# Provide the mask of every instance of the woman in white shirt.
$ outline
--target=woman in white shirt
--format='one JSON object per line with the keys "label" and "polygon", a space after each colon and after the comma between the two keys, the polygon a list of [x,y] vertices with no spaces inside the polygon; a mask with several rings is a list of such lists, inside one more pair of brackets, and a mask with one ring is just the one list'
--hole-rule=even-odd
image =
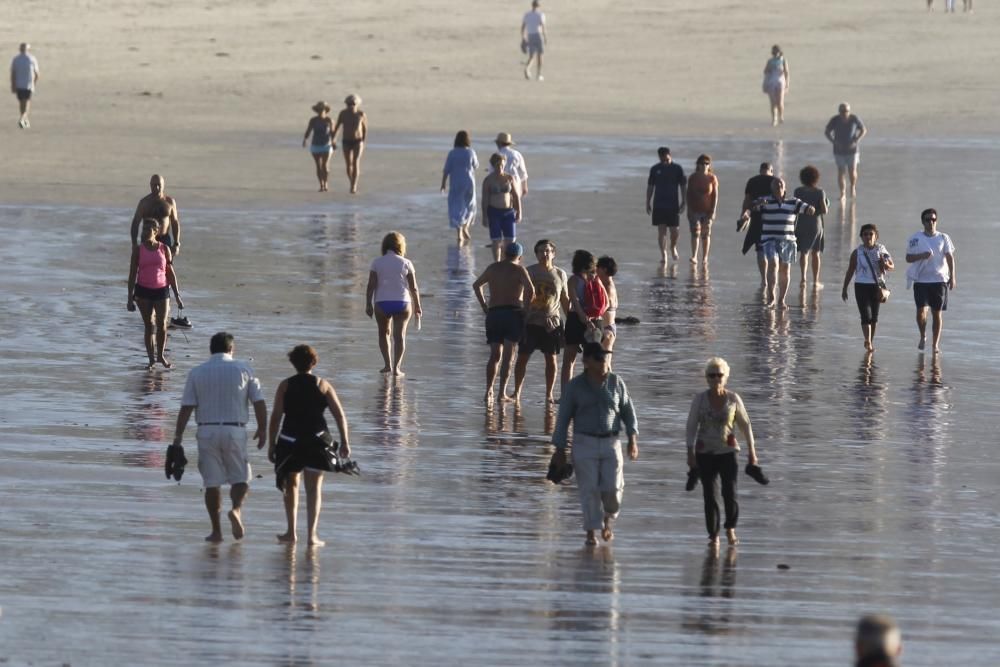
{"label": "woman in white shirt", "polygon": [[[406,242],[401,233],[392,231],[382,239],[382,256],[372,262],[366,294],[366,315],[375,317],[379,332],[379,346],[384,362],[382,373],[391,373],[396,377],[404,377],[401,367],[402,358],[405,351],[405,334],[411,314],[415,314],[419,323],[421,308],[413,263],[405,258]],[[390,350],[390,324],[391,328],[391,355]]]}
{"label": "woman in white shirt", "polygon": [[855,284],[855,296],[860,315],[865,349],[870,352],[874,351],[874,337],[881,303],[880,288],[885,285],[884,277],[886,272],[894,269],[893,261],[886,247],[878,242],[878,230],[874,224],[866,224],[861,227],[860,234],[862,242],[851,254],[843,285],[842,298],[846,303],[848,298],[847,289],[853,276]]}

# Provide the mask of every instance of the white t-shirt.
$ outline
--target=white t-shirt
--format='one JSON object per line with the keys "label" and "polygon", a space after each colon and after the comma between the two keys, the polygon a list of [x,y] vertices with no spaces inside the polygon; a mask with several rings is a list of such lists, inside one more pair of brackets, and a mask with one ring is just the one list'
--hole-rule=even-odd
{"label": "white t-shirt", "polygon": [[394,251],[390,250],[372,262],[370,270],[377,274],[377,282],[374,299],[376,303],[386,301],[395,301],[410,302],[408,276],[414,273],[414,268],[410,260],[399,256]]}
{"label": "white t-shirt", "polygon": [[38,66],[37,61],[33,55],[24,53],[19,53],[13,60],[11,66],[14,80],[15,88],[19,90],[33,90],[34,86],[35,76],[38,71]]}
{"label": "white t-shirt", "polygon": [[950,278],[946,255],[954,253],[955,247],[948,235],[937,231],[933,236],[928,236],[922,231],[912,235],[908,240],[906,254],[920,254],[930,251],[931,257],[909,264],[907,272],[907,278],[909,282],[930,283],[937,283],[948,282]]}
{"label": "white t-shirt", "polygon": [[539,34],[541,31],[541,27],[545,25],[545,16],[543,12],[539,11],[529,11],[524,15],[523,22],[527,34]]}

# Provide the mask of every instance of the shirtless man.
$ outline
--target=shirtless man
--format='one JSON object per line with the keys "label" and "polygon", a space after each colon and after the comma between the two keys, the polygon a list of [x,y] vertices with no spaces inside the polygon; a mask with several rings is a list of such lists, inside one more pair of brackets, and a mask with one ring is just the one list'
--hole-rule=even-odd
{"label": "shirtless man", "polygon": [[[518,242],[512,242],[506,246],[504,259],[489,265],[473,284],[473,290],[486,316],[485,324],[487,341],[491,349],[486,371],[486,391],[484,401],[488,409],[494,404],[493,384],[500,366],[500,396],[503,401],[512,400],[506,396],[514,345],[521,340],[524,329],[524,304],[530,304],[534,298],[535,292],[533,284],[526,269],[520,264],[524,249]],[[483,292],[484,285],[488,287],[490,295],[488,304]]]}
{"label": "shirtless man", "polygon": [[359,165],[367,137],[367,118],[365,112],[360,109],[361,97],[351,93],[345,100],[345,108],[339,114],[331,138],[335,144],[338,128],[343,128],[341,142],[351,194],[356,194],[358,190],[357,184],[360,172]]}
{"label": "shirtless man", "polygon": [[538,262],[526,269],[535,289],[535,296],[529,303],[524,334],[518,346],[518,357],[515,367],[515,385],[514,402],[519,403],[527,366],[533,352],[537,349],[545,356],[546,403],[552,404],[556,403],[553,394],[557,365],[557,357],[562,348],[563,324],[570,302],[567,287],[567,273],[553,264],[556,253],[555,245],[545,238],[536,243],[534,250]]}
{"label": "shirtless man", "polygon": [[157,240],[166,244],[170,248],[173,258],[178,257],[180,244],[180,227],[178,210],[176,202],[173,198],[165,194],[165,181],[162,176],[155,174],[150,179],[150,194],[143,197],[137,205],[131,224],[131,236],[133,248],[139,244],[139,230],[142,219],[151,218],[160,222]]}

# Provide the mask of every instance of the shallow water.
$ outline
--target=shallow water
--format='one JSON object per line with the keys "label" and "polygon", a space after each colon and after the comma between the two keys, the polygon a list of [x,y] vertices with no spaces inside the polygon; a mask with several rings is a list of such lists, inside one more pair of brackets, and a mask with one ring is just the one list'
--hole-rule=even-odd
{"label": "shallow water", "polygon": [[[429,664],[849,664],[852,623],[865,611],[887,611],[902,622],[907,665],[986,664],[1000,655],[993,531],[999,526],[994,431],[1000,279],[992,258],[1000,225],[990,204],[1000,152],[996,144],[866,144],[858,207],[828,215],[823,292],[789,295],[794,308],[784,315],[762,310],[754,263],[737,252],[742,238],[733,231],[743,183],[766,158],[790,174],[816,160],[828,191],[836,188],[828,147],[819,143],[674,142],[674,153],[688,170],[698,152],[712,153],[723,189],[709,275],[691,270],[684,259],[688,230],[681,226],[681,267],[657,276],[655,235],[642,211],[645,177],[657,142],[562,139],[523,146],[533,178],[522,239],[529,245],[543,235],[556,241],[563,267],[577,246],[617,256],[622,315],[638,316],[641,325],[621,328],[614,367],[627,380],[639,410],[642,459],[627,466],[625,503],[613,548],[583,549],[575,489],[544,483],[552,416],[542,404],[542,361],[530,364],[523,407],[484,411],[481,402],[486,346],[470,283],[489,261],[481,227],[471,247],[457,248],[444,221],[446,202],[433,191],[372,196],[294,211],[184,210],[185,246],[177,265],[194,331],[170,334],[176,370],[145,373],[139,318],[124,309],[130,208],[0,207],[0,358],[4,381],[0,387],[0,505],[0,660],[10,664],[187,664],[217,660],[267,664]],[[200,541],[207,529],[194,462],[180,485],[163,481],[162,464],[187,370],[207,357],[208,336],[223,327],[237,335],[237,356],[252,359],[268,395],[291,370],[283,355],[297,341],[313,343],[346,408],[362,478],[328,477],[321,528],[329,546],[313,551],[274,544],[284,518],[266,458],[254,451],[256,481],[247,507],[248,539],[214,548]],[[732,364],[732,383],[749,408],[770,487],[742,478],[739,551],[706,554],[700,494],[684,494],[684,420],[705,359],[719,353]],[[363,286],[382,234],[392,227],[405,231],[425,299],[423,328],[409,337],[405,381],[385,382],[370,320],[364,317]],[[912,302],[903,288],[903,246],[925,206],[935,206],[956,244],[959,282],[947,313],[942,356],[918,354]],[[870,363],[862,348],[856,308],[838,299],[847,257],[863,222],[876,222],[898,265]],[[395,160],[428,149],[426,140],[382,146]]]}

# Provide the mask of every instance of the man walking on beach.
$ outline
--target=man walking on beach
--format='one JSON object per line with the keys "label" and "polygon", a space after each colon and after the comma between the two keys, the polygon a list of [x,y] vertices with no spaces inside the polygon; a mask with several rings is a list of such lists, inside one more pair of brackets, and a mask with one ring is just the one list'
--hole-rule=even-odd
{"label": "man walking on beach", "polygon": [[647,183],[646,200],[646,212],[652,216],[652,225],[658,228],[658,237],[661,256],[661,265],[665,267],[668,263],[667,248],[667,237],[669,229],[669,247],[672,257],[676,260],[678,256],[677,247],[680,216],[686,206],[686,178],[682,167],[673,162],[669,147],[658,148],[659,162],[651,167]]}
{"label": "man walking on beach", "polygon": [[553,264],[556,253],[556,246],[546,238],[537,242],[534,248],[537,263],[528,267],[527,272],[534,288],[534,297],[528,305],[524,333],[518,347],[518,357],[515,368],[515,382],[514,401],[519,404],[527,366],[533,352],[538,349],[544,356],[545,363],[546,403],[553,404],[555,400],[553,395],[558,355],[562,348],[564,316],[568,311],[570,302],[567,289],[567,273]]}
{"label": "man walking on beach", "polygon": [[840,188],[840,199],[844,200],[846,196],[846,181],[849,176],[851,188],[851,197],[856,198],[856,186],[858,175],[858,166],[860,158],[859,142],[866,135],[867,130],[860,118],[850,112],[850,105],[846,102],[841,102],[838,114],[832,117],[826,126],[824,134],[833,145],[833,151],[838,170],[838,181]]}
{"label": "man walking on beach", "polygon": [[[515,342],[521,341],[524,330],[524,304],[533,301],[535,291],[528,273],[520,263],[523,249],[520,243],[512,242],[506,247],[504,259],[489,265],[473,284],[473,291],[486,316],[485,325],[487,342],[490,346],[490,355],[486,370],[486,392],[483,401],[489,409],[494,403],[493,384],[500,367],[500,396],[502,401],[511,400],[506,394]],[[484,285],[489,288],[489,303],[485,298],[483,292]]]}
{"label": "man walking on beach", "polygon": [[943,325],[943,311],[947,309],[948,292],[956,287],[956,267],[954,257],[955,246],[949,236],[936,230],[938,215],[935,209],[929,207],[920,214],[924,230],[914,234],[909,239],[905,258],[908,264],[907,279],[913,286],[916,309],[916,320],[919,332],[918,350],[924,350],[926,342],[927,309],[931,310],[933,319],[932,338],[933,354],[940,352],[939,346]]}
{"label": "man walking on beach", "polygon": [[205,541],[217,543],[223,541],[220,522],[222,506],[221,486],[229,483],[232,508],[228,515],[235,540],[243,539],[245,531],[240,512],[247,494],[251,471],[247,450],[248,403],[252,403],[257,427],[255,434],[259,450],[265,446],[267,426],[267,408],[259,382],[250,366],[233,358],[234,336],[221,331],[212,337],[210,343],[211,359],[192,369],[188,376],[176,425],[174,444],[181,445],[184,431],[191,414],[195,414],[197,423],[198,465],[205,488],[205,504],[210,517],[212,531]]}
{"label": "man walking on beach", "polygon": [[562,393],[552,442],[557,448],[555,462],[558,467],[565,463],[569,424],[573,423],[572,461],[577,479],[587,546],[597,545],[595,534],[600,529],[603,540],[610,542],[614,537],[612,526],[620,511],[624,488],[623,459],[619,435],[623,425],[628,437],[628,455],[633,462],[638,456],[636,413],[624,381],[610,371],[609,354],[599,343],[588,343],[583,346],[584,372],[569,382]]}
{"label": "man walking on beach", "polygon": [[544,13],[540,9],[540,0],[533,0],[531,10],[524,15],[521,28],[522,50],[527,50],[528,58],[524,70],[525,79],[531,80],[530,67],[533,60],[537,58],[536,72],[538,81],[545,81],[542,72],[542,57],[547,39]]}
{"label": "man walking on beach", "polygon": [[765,287],[767,263],[764,258],[761,242],[761,215],[753,206],[756,201],[771,194],[772,186],[774,180],[772,164],[763,161],[759,167],[759,174],[747,180],[738,231],[747,227],[747,231],[742,249],[744,256],[752,246],[756,249],[757,262],[761,279],[761,287]]}
{"label": "man walking on beach", "polygon": [[[795,228],[799,214],[815,215],[815,208],[807,203],[794,197],[785,199],[785,185],[783,179],[777,178],[772,182],[772,195],[760,201],[757,205],[761,215],[761,243],[765,265],[766,282],[765,287],[765,307],[775,307],[779,310],[787,310],[786,296],[789,284],[790,265],[797,260]],[[778,294],[776,303],[774,293],[776,272],[777,274]]]}
{"label": "man walking on beach", "polygon": [[133,247],[138,245],[138,237],[139,227],[142,219],[151,218],[160,222],[160,228],[158,235],[158,240],[166,244],[170,249],[175,260],[178,255],[180,244],[180,227],[178,209],[176,201],[165,193],[165,178],[155,173],[150,179],[150,194],[143,197],[137,205],[131,224],[131,235]]}
{"label": "man walking on beach", "polygon": [[35,86],[39,79],[39,68],[36,58],[27,52],[31,49],[29,43],[21,43],[19,47],[19,54],[14,57],[11,66],[11,92],[16,95],[19,103],[20,116],[18,126],[23,129],[30,127],[28,116],[30,108],[30,102]]}

